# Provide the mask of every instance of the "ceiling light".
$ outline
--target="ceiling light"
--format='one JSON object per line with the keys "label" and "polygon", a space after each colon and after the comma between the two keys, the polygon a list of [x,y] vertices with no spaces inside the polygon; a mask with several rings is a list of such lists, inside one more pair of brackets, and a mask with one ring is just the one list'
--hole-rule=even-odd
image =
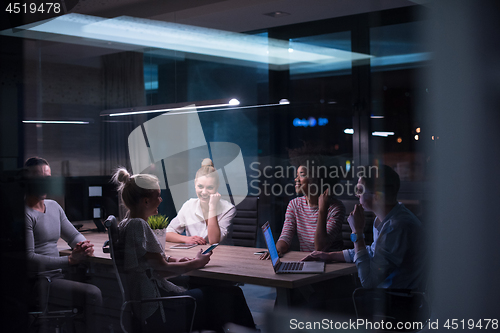
{"label": "ceiling light", "polygon": [[257,64],[264,64],[269,65],[271,69],[278,70],[288,69],[288,65],[303,66],[304,64],[319,63],[324,65],[371,58],[373,56],[326,47],[296,42],[293,43],[293,52],[287,51],[290,47],[288,40],[271,39],[266,36],[245,34],[167,22],[123,16],[109,19],[79,14],[71,13],[47,21],[43,23],[30,24],[20,27],[14,31],[10,29],[2,30],[0,34],[9,36],[38,39],[48,39],[55,42],[77,43],[87,45],[104,42],[115,42],[117,48],[138,51],[142,51],[147,48],[185,52],[184,56],[195,58],[201,55],[211,56],[223,59],[234,59],[238,61],[242,61],[242,65],[253,66]]}
{"label": "ceiling light", "polygon": [[292,14],[286,12],[280,11],[275,11],[273,12],[262,14],[268,16],[275,18],[277,17],[288,16]]}
{"label": "ceiling light", "polygon": [[354,129],[345,129],[344,132],[346,134],[354,134]]}
{"label": "ceiling light", "polygon": [[279,102],[279,104],[283,105],[287,104],[291,104],[290,103],[288,99],[281,99]]}
{"label": "ceiling light", "polygon": [[373,132],[372,133],[373,136],[377,136],[386,137],[390,135],[394,135],[394,132],[377,131]]}
{"label": "ceiling light", "polygon": [[370,118],[375,119],[383,119],[384,117],[385,116],[375,115],[371,115]]}
{"label": "ceiling light", "polygon": [[228,104],[231,105],[238,105],[241,103],[236,99],[234,98],[230,100]]}
{"label": "ceiling light", "polygon": [[87,121],[74,121],[56,120],[25,120],[21,121],[24,123],[35,124],[88,124],[91,122]]}

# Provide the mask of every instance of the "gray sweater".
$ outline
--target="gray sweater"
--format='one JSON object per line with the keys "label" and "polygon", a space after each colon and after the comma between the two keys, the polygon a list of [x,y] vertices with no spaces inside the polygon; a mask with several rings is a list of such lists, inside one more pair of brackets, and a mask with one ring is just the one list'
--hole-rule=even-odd
{"label": "gray sweater", "polygon": [[72,249],[77,243],[85,240],[85,237],[79,233],[67,218],[61,206],[56,201],[44,199],[46,209],[44,214],[25,205],[26,235],[26,241],[28,264],[28,268],[30,275],[45,271],[65,268],[69,266],[68,257],[60,257],[57,245],[59,238],[65,240]]}

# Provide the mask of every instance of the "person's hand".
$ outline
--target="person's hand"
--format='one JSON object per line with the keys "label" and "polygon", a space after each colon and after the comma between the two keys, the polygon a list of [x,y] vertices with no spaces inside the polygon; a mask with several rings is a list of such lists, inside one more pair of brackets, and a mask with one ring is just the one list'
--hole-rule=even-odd
{"label": "person's hand", "polygon": [[348,222],[352,231],[353,232],[358,234],[359,233],[363,233],[365,225],[365,220],[364,211],[361,204],[356,204],[354,210],[349,214],[348,218]]}
{"label": "person's hand", "polygon": [[87,259],[88,256],[92,256],[94,252],[93,244],[91,244],[89,240],[85,240],[76,244],[71,253],[68,259],[69,263],[72,265],[77,264]]}
{"label": "person's hand", "polygon": [[318,207],[320,211],[326,212],[329,206],[329,188],[327,188],[320,196],[318,200]]}
{"label": "person's hand", "polygon": [[199,251],[194,259],[194,260],[198,262],[198,267],[196,268],[201,268],[205,266],[210,260],[210,256],[212,255],[212,252],[206,253],[208,254],[203,254],[201,248],[200,251]]}
{"label": "person's hand", "polygon": [[[81,248],[83,252],[84,251],[86,256],[93,256],[94,252],[94,246],[89,240],[85,240],[85,241],[79,243]],[[77,245],[78,247],[78,244]]]}
{"label": "person's hand", "polygon": [[300,260],[303,261],[329,261],[330,259],[327,252],[319,251],[314,251],[302,259]]}
{"label": "person's hand", "polygon": [[[263,253],[259,258],[261,260],[268,260],[272,257],[270,257],[270,253],[267,251]],[[278,256],[281,258],[283,255],[279,250],[278,252]]]}
{"label": "person's hand", "polygon": [[186,241],[187,244],[194,244],[203,245],[207,244],[204,238],[203,238],[199,236],[187,236]]}
{"label": "person's hand", "polygon": [[191,260],[193,260],[187,257],[182,257],[184,258],[176,259],[176,262],[183,262]]}
{"label": "person's hand", "polygon": [[209,206],[209,210],[216,210],[217,206],[218,203],[221,197],[220,193],[215,193],[210,195]]}

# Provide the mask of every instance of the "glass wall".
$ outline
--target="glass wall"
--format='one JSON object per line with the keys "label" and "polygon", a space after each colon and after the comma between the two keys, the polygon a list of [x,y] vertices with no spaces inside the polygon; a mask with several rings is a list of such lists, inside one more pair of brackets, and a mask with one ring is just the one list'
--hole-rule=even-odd
{"label": "glass wall", "polygon": [[[295,197],[294,182],[297,166],[290,160],[294,150],[304,148],[312,155],[320,153],[342,186],[336,195],[345,202],[349,213],[356,199],[351,187],[357,178],[355,168],[365,164],[389,164],[397,170],[404,182],[402,200],[418,208],[421,198],[420,184],[426,180],[426,170],[431,156],[423,152],[422,143],[434,135],[425,128],[417,100],[428,92],[420,83],[422,72],[430,58],[418,35],[423,26],[410,7],[324,19],[237,33],[148,19],[121,16],[105,19],[105,14],[65,16],[17,31],[6,29],[1,31],[2,39],[19,45],[21,63],[19,68],[22,78],[16,78],[2,68],[2,100],[6,95],[17,96],[2,102],[9,108],[14,105],[16,116],[11,118],[18,148],[2,161],[4,169],[19,169],[27,157],[40,156],[50,161],[53,176],[62,177],[66,181],[65,191],[52,195],[66,211],[86,222],[103,218],[111,213],[123,216],[116,193],[109,190],[109,179],[116,167],[123,166],[136,173],[151,172],[161,178],[163,202],[158,211],[174,219],[182,202],[195,195],[193,179],[203,157],[211,157],[225,184],[219,191],[229,200],[230,194],[259,196],[259,226],[269,220],[276,239],[280,235],[288,202]],[[90,198],[85,186],[103,186],[103,202]],[[2,58],[12,60],[12,55],[2,49]],[[256,246],[265,247],[259,231]],[[73,193],[80,193],[85,199],[78,203]],[[291,249],[299,250],[296,238]],[[233,174],[231,166],[242,172]],[[184,181],[172,180],[173,174]]]}
{"label": "glass wall", "polygon": [[[82,15],[50,22],[25,30],[23,42],[25,51],[23,97],[23,132],[22,158],[36,155],[45,157],[51,163],[53,174],[66,177],[109,176],[117,166],[132,167],[128,140],[132,131],[160,114],[151,110],[170,110],[187,105],[198,106],[225,103],[234,98],[241,104],[230,107],[197,109],[205,142],[230,142],[238,145],[242,152],[250,194],[260,195],[262,207],[261,223],[271,219],[274,232],[279,234],[287,203],[294,196],[283,191],[265,192],[264,184],[284,186],[293,182],[294,174],[266,176],[261,171],[290,166],[288,151],[312,144],[328,154],[335,165],[347,171],[364,164],[386,163],[396,168],[409,187],[425,179],[425,170],[430,157],[422,153],[421,143],[433,136],[423,127],[416,100],[425,90],[419,83],[422,69],[430,59],[418,35],[423,23],[415,20],[411,7],[383,12],[303,23],[242,34],[143,20],[136,21],[125,17],[108,20]],[[162,210],[172,218],[177,212],[166,195]],[[132,110],[142,110],[136,115],[109,116],[112,113],[121,113]],[[48,120],[75,121],[79,123],[43,123]],[[352,173],[338,180],[345,181],[355,178]],[[356,200],[353,196],[342,193],[344,200]],[[204,37],[191,44],[183,41],[200,37]],[[166,39],[177,46],[164,46]],[[407,199],[418,200],[416,192]],[[5,30],[3,34],[9,36],[16,34]],[[66,33],[62,27],[73,27]],[[203,44],[210,38],[213,44]]]}

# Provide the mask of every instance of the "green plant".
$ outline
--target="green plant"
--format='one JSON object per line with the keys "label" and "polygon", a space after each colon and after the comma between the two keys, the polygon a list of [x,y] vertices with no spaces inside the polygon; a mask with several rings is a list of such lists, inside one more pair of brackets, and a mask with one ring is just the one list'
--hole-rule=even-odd
{"label": "green plant", "polygon": [[159,215],[150,216],[147,221],[151,229],[163,229],[167,227],[169,223],[169,218],[163,215],[159,214]]}

